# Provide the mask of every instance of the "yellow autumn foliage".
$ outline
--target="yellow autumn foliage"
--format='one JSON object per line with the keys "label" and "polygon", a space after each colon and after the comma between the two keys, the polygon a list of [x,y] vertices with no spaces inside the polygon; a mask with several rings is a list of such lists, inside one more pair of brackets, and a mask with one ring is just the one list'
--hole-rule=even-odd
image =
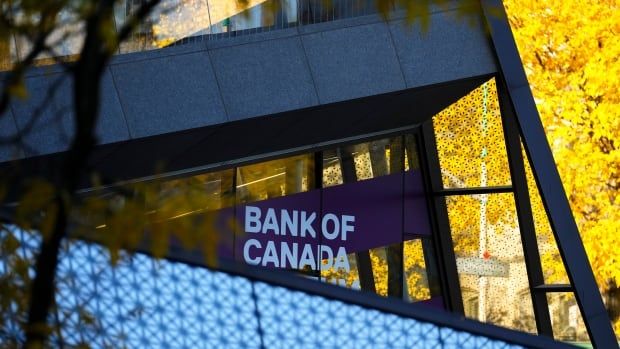
{"label": "yellow autumn foliage", "polygon": [[608,288],[608,279],[620,284],[620,251],[617,247],[620,242],[619,178],[620,152],[617,148],[620,135],[620,23],[620,4],[615,0],[600,1],[584,0],[519,1],[507,0],[505,4],[515,37],[544,126],[576,220],[596,277],[602,290]]}
{"label": "yellow autumn foliage", "polygon": [[[620,135],[620,52],[620,10],[618,1],[569,0],[525,1],[506,0],[505,4],[520,53],[566,192],[597,281],[602,292],[612,290],[620,284],[620,250],[616,247],[620,241],[620,199],[618,195],[619,160],[618,139]],[[567,278],[561,266],[557,252],[544,250],[541,255],[547,282],[566,282]],[[535,191],[530,190],[538,234],[554,242],[540,200]],[[616,333],[620,333],[620,320],[616,319],[614,326]],[[528,182],[533,183],[532,175],[528,172]]]}
{"label": "yellow autumn foliage", "polygon": [[[596,277],[603,292],[614,283],[620,285],[620,250],[615,247],[619,244],[620,217],[618,191],[619,163],[618,138],[620,134],[620,41],[617,37],[620,32],[620,10],[616,1],[521,1],[507,0],[505,4],[531,87],[569,199]],[[493,186],[510,184],[494,83],[490,81],[433,118],[445,187]],[[514,216],[501,214],[507,210],[515,210],[512,195],[490,195],[485,199],[482,195],[447,199],[456,256],[480,256],[483,252],[479,242],[480,223],[483,219],[487,225],[514,224]],[[545,279],[545,283],[564,283],[569,282],[530,169],[526,162],[528,183]]]}
{"label": "yellow autumn foliage", "polygon": [[[605,292],[611,279],[620,286],[620,196],[620,152],[617,148],[620,136],[620,10],[617,0],[506,0],[505,5],[536,102],[592,266],[601,289]],[[105,196],[86,197],[81,203],[74,203],[77,230],[83,229],[82,236],[94,228],[105,229],[105,242],[114,257],[122,247],[137,247],[142,241],[145,226],[153,235],[161,237],[173,231],[173,236],[185,246],[201,246],[207,257],[215,254],[213,236],[199,236],[193,232],[213,230],[214,221],[207,214],[203,220],[185,219],[181,214],[202,212],[228,205],[232,199],[207,195],[201,185],[206,179],[196,176],[195,180],[142,184],[125,188],[138,196],[120,195],[116,199]],[[510,180],[495,85],[492,79],[435,117],[434,124],[445,187],[508,186]],[[505,213],[514,209],[513,197],[509,195],[489,195],[447,200],[456,255],[474,257],[483,255],[479,240],[480,223],[509,227],[515,225],[514,215]],[[200,1],[184,1],[186,9],[159,13],[153,30],[158,46],[164,46],[178,39],[204,29],[207,23],[218,22],[241,11],[233,2],[221,2],[221,11],[208,14]],[[543,206],[528,167],[528,180],[546,283],[563,283],[567,280]],[[51,230],[53,214],[40,215],[41,210],[51,212],[56,208],[51,198],[58,193],[46,183],[34,182],[15,211],[23,228],[37,228],[45,233]],[[431,295],[422,272],[425,268],[421,243],[404,243],[404,270],[410,299],[425,299]],[[387,264],[384,252],[378,249],[370,252],[378,294],[387,295]],[[159,257],[166,254],[168,239],[155,237],[151,252]],[[354,280],[354,272],[347,275],[348,287]],[[6,240],[7,250],[12,250],[13,240]],[[620,331],[620,321],[614,327]]]}

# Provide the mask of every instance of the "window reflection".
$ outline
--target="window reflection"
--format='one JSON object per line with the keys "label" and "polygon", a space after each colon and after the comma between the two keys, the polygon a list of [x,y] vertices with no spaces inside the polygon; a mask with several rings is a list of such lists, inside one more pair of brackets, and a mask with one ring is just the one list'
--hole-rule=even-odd
{"label": "window reflection", "polygon": [[485,195],[474,195],[452,196],[446,200],[452,239],[457,263],[459,278],[466,316],[477,320],[536,334],[536,327],[521,239],[513,195],[509,194],[487,194]]}
{"label": "window reflection", "polygon": [[[105,228],[111,220],[118,219],[123,212],[131,212],[136,215],[144,216],[144,220],[133,217],[133,221],[147,223],[155,223],[163,221],[172,220],[229,207],[234,204],[233,178],[233,169],[206,173],[189,177],[162,181],[141,182],[113,188],[92,198],[90,204],[84,205],[87,209],[93,205],[105,204],[108,210],[86,210],[86,212],[76,212],[75,219],[82,224],[100,229]],[[91,212],[106,214],[105,216],[93,216]]]}
{"label": "window reflection", "polygon": [[332,284],[357,290],[361,289],[360,288],[359,271],[356,258],[354,253],[347,255],[346,263],[337,263],[340,265],[345,265],[348,267],[342,268],[337,268],[332,265],[328,265],[328,261],[324,259],[321,263],[321,281]]}
{"label": "window reflection", "polygon": [[[225,208],[311,191],[319,187],[316,182],[321,180],[323,187],[349,184],[400,173],[409,169],[418,168],[415,137],[409,135],[382,139],[338,148],[317,153],[310,153],[186,177],[161,181],[141,182],[130,185],[127,191],[139,198],[144,198],[143,214],[147,224],[174,221],[174,224],[186,224],[189,231],[201,217],[211,217],[214,223],[220,212],[229,212],[230,217],[224,214],[225,224],[235,225],[235,210],[220,211]],[[369,238],[392,236],[388,242],[371,243],[342,254],[328,258],[318,251],[313,260],[320,263],[320,268],[302,268],[296,272],[344,287],[375,292],[380,295],[399,298],[413,302],[427,300],[441,294],[431,238],[405,234],[403,223],[381,225],[387,230],[371,228]],[[393,199],[399,200],[394,207],[398,210],[404,207],[404,176],[385,183],[400,183],[394,192],[394,186],[380,187],[382,192]],[[100,197],[112,206],[124,205],[123,197],[110,192]],[[320,216],[330,202],[322,191],[321,198],[312,209]],[[322,178],[316,179],[315,163],[322,162]],[[313,249],[327,242],[319,241],[307,242]],[[374,211],[374,200],[366,204]],[[98,221],[99,225],[104,226],[111,221]],[[230,258],[235,258],[235,252],[230,248]],[[402,215],[391,216],[398,222]],[[294,238],[290,243],[303,243]],[[201,228],[203,232],[213,228]],[[133,196],[129,201],[135,204]],[[232,228],[235,234],[240,231]]]}
{"label": "window reflection", "polygon": [[[276,27],[282,28],[297,24],[298,0],[248,0],[244,2],[225,0],[162,0],[147,18],[138,24],[130,36],[120,44],[119,53],[126,53],[161,48],[191,37],[252,29]],[[46,42],[50,49],[43,52],[37,57],[36,64],[43,65],[56,63],[53,57],[63,57],[63,59],[71,59],[80,52],[84,37],[84,22],[79,15],[68,6],[66,11],[61,11],[58,17],[58,25]],[[7,32],[0,37],[0,70],[10,69],[11,64],[27,56],[32,48],[31,38]],[[114,7],[114,21],[112,29],[118,32],[147,0],[125,0],[117,2]],[[20,18],[20,13],[12,13],[17,22]]]}
{"label": "window reflection", "polygon": [[[117,53],[127,53],[155,49],[190,40],[202,40],[284,28],[298,25],[309,24],[368,14],[376,12],[373,1],[356,1],[350,2],[340,1],[329,4],[320,0],[248,0],[244,2],[224,0],[162,0],[149,16],[136,27],[130,37],[121,43]],[[59,16],[59,27],[52,33],[47,43],[50,48],[38,56],[34,64],[41,65],[54,64],[57,57],[67,60],[74,60],[79,53],[84,39],[84,24],[79,15],[69,11],[62,11]],[[32,46],[30,38],[7,32],[0,37],[0,70],[9,70],[13,63],[28,55]],[[115,3],[113,29],[117,31],[124,26],[130,17],[147,1],[143,0],[126,0]],[[19,13],[13,13],[14,18],[19,19]]]}
{"label": "window reflection", "polygon": [[[350,270],[335,270],[331,268],[321,269],[321,276],[323,281],[355,289],[363,289],[367,283],[361,280],[368,279],[375,289],[368,289],[380,295],[400,298],[414,302],[429,299],[433,296],[440,296],[437,267],[432,252],[432,242],[427,239],[415,239],[387,246],[378,247],[370,250],[353,253],[348,256]],[[323,188],[370,179],[420,168],[415,137],[410,135],[375,140],[359,144],[346,146],[323,152],[323,175],[322,182]],[[370,265],[365,265],[364,260],[370,261]],[[383,233],[377,230],[377,234]]]}
{"label": "window reflection", "polygon": [[[223,0],[163,0],[153,13],[149,17],[136,31],[134,35],[121,48],[121,52],[127,52],[164,47],[188,38],[262,28],[267,28],[276,26],[281,28],[296,24],[297,18],[297,0],[248,0],[244,2]],[[115,14],[117,27],[121,26],[142,4],[144,0],[127,0],[118,6]]]}
{"label": "window reflection", "polygon": [[236,175],[236,191],[237,203],[243,203],[279,197],[296,193],[307,191],[313,187],[314,179],[314,158],[313,154],[306,154],[288,158],[269,161],[237,168]]}
{"label": "window reflection", "polygon": [[422,239],[405,241],[404,246],[404,273],[405,281],[404,285],[406,289],[405,294],[407,300],[414,302],[428,299],[432,296],[440,295],[431,290],[432,285],[438,289],[439,282],[437,277],[430,272],[427,272],[426,259],[430,259],[429,264],[434,263],[433,256],[425,255]]}
{"label": "window reflection", "polygon": [[552,323],[553,337],[557,340],[572,342],[587,342],[590,340],[580,311],[573,293],[548,293],[547,297]]}
{"label": "window reflection", "polygon": [[[373,0],[338,1],[308,0],[247,0],[243,1],[219,0],[162,0],[149,16],[138,25],[130,36],[120,44],[118,53],[125,53],[156,49],[188,41],[206,40],[285,28],[371,14],[377,11]],[[84,24],[75,10],[67,7],[68,11],[60,12],[58,28],[52,33],[47,43],[51,49],[40,54],[34,64],[40,65],[54,64],[57,56],[64,60],[72,60],[79,54],[84,38]],[[13,33],[4,33],[0,40],[0,70],[10,69],[12,64],[27,55],[31,47],[30,39]],[[113,30],[118,32],[147,0],[124,0],[115,2]],[[19,21],[20,13],[12,13],[13,17]]]}
{"label": "window reflection", "polygon": [[[401,244],[395,244],[388,246],[372,249],[370,253],[372,261],[376,292],[381,295],[402,298],[411,302],[415,302],[429,299],[433,296],[440,296],[438,275],[431,268],[427,268],[427,259],[430,265],[436,264],[431,253],[423,248],[423,239],[415,239],[406,241]],[[402,248],[402,252],[397,252]]]}
{"label": "window reflection", "polygon": [[[141,51],[156,48],[153,44],[153,25],[158,12],[163,8],[166,8],[170,1],[163,0],[150,16],[144,19],[134,30],[128,39],[121,43],[119,49],[119,53],[123,53]],[[128,19],[147,1],[143,0],[126,0],[116,3],[114,10],[114,14],[115,26],[117,31],[127,24]]]}
{"label": "window reflection", "polygon": [[339,148],[323,152],[323,187],[328,187],[340,184],[375,178],[382,176],[401,172],[410,168],[420,168],[417,164],[417,153],[413,136],[404,137],[400,136],[392,138],[373,141]]}
{"label": "window reflection", "polygon": [[[71,60],[80,52],[85,37],[84,24],[80,17],[68,7],[60,12],[59,11],[54,28],[47,38],[46,43],[46,49],[42,50],[36,59],[36,65],[44,65],[57,63],[54,57],[63,57],[63,60]],[[28,56],[33,48],[32,39],[31,35],[27,36],[22,33],[11,33],[7,31],[3,31],[0,41],[0,69],[5,70],[11,68],[11,64],[23,59]],[[25,15],[17,9],[13,9],[13,20],[18,24],[31,22],[33,19]]]}
{"label": "window reflection", "polygon": [[186,178],[172,180],[161,183],[155,209],[165,209],[169,211],[168,218],[173,219],[185,216],[219,209],[233,205],[232,170],[226,170],[227,171],[212,172]]}
{"label": "window reflection", "polygon": [[[411,302],[427,300],[434,296],[440,296],[438,275],[428,272],[425,261],[429,259],[430,263],[434,264],[433,256],[425,255],[421,238],[398,244],[371,249],[369,253],[371,258],[373,279],[375,284],[376,293],[382,296],[398,297]],[[355,253],[347,255],[349,270],[339,269],[327,265],[328,261],[322,260],[321,281],[353,289],[360,289],[360,272],[365,272],[359,269]],[[399,260],[388,254],[403,246],[404,258]],[[434,286],[434,290],[430,289]]]}

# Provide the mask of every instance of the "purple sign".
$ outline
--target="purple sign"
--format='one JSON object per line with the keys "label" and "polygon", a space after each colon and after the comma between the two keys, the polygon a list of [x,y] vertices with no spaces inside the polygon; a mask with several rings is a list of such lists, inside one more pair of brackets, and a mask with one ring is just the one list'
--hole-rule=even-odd
{"label": "purple sign", "polygon": [[235,234],[235,258],[251,265],[260,265],[264,267],[302,269],[306,266],[316,271],[318,262],[317,251],[322,239],[321,224],[331,219],[322,217],[321,210],[321,191],[317,190],[261,201],[236,207],[238,224]]}
{"label": "purple sign", "polygon": [[426,236],[431,236],[431,230],[427,205],[421,173],[418,171],[413,171],[409,172],[405,172],[404,179],[404,226],[405,240],[408,240],[412,237],[421,235]]}
{"label": "purple sign", "polygon": [[387,176],[250,203],[220,210],[219,230],[223,235],[219,249],[220,257],[230,258],[250,264],[269,268],[323,270],[331,268],[349,270],[347,255],[408,240],[417,236],[430,235],[430,226],[420,171],[408,171]]}

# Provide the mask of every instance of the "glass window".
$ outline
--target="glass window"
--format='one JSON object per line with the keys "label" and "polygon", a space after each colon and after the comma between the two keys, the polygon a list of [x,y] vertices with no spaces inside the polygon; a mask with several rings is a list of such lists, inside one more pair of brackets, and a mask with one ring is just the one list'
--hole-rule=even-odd
{"label": "glass window", "polygon": [[[138,232],[148,229],[152,243],[167,236],[164,230],[180,230],[184,248],[192,250],[196,241],[217,241],[219,258],[230,259],[264,267],[296,271],[323,281],[354,289],[364,289],[382,295],[413,301],[422,301],[441,298],[423,184],[414,137],[410,135],[393,137],[322,151],[323,177],[315,178],[316,153],[304,154],[176,179],[135,183],[124,190],[131,195],[118,195],[115,191],[99,197],[109,205],[121,207],[132,204],[143,219],[130,218]],[[98,227],[126,222],[113,215],[98,223]],[[209,240],[214,233],[219,239]]]}
{"label": "glass window", "polygon": [[[139,51],[164,47],[182,41],[187,38],[247,30],[275,27],[281,28],[297,24],[297,0],[249,0],[244,2],[225,0],[163,0],[148,18],[139,26],[128,40],[121,44],[120,53]],[[115,9],[115,19],[117,28],[121,27],[127,20],[144,2],[143,0],[126,0],[119,3]]]}
{"label": "glass window", "polygon": [[532,171],[529,160],[522,145],[522,155],[524,162],[530,201],[535,227],[537,242],[545,284],[570,284],[570,282],[555,239],[554,234],[549,221],[546,210],[544,207],[541,196]]}
{"label": "glass window", "polygon": [[[118,53],[126,53],[157,49],[181,43],[222,38],[273,30],[364,15],[378,12],[373,0],[365,0],[352,2],[340,1],[328,2],[321,0],[247,0],[243,1],[221,0],[162,0],[145,20],[139,23],[130,36],[120,43]],[[84,22],[78,11],[80,7],[70,8],[66,11],[61,11],[58,17],[58,28],[52,32],[47,43],[51,52],[42,52],[37,58],[35,65],[55,64],[57,56],[65,60],[75,59],[79,53],[84,39]],[[30,38],[14,33],[3,33],[0,37],[0,70],[9,70],[13,63],[26,56],[32,45]],[[113,30],[119,31],[147,0],[122,0],[115,2]],[[14,10],[13,18],[19,21],[21,14]]]}
{"label": "glass window", "polygon": [[151,209],[158,210],[165,209],[169,211],[168,215],[170,219],[178,218],[183,216],[221,209],[222,208],[231,206],[233,203],[233,185],[232,170],[223,170],[225,171],[212,172],[184,178],[165,181],[160,184],[159,189],[156,206]]}
{"label": "glass window", "polygon": [[245,203],[284,196],[307,191],[314,187],[314,154],[305,154],[297,156],[269,161],[237,168],[236,173],[236,191],[237,203]]}
{"label": "glass window", "polygon": [[510,185],[511,182],[495,80],[491,79],[433,117],[433,123],[444,188],[481,187]]}
{"label": "glass window", "polygon": [[359,272],[355,254],[351,253],[351,254],[346,255],[346,259],[344,258],[338,262],[338,265],[325,259],[321,263],[320,277],[321,281],[333,284],[340,286],[358,290],[360,289]]}
{"label": "glass window", "polygon": [[[431,256],[426,255],[422,245],[422,239],[415,239],[371,250],[371,255],[373,267],[373,274],[377,293],[384,296],[398,297],[413,302],[431,299],[431,292],[430,283],[434,284],[438,286],[438,280],[432,279],[437,275],[428,275],[426,265],[426,259],[430,257],[431,259],[430,263],[434,263]],[[432,294],[436,296],[440,294]]]}
{"label": "glass window", "polygon": [[[320,273],[324,281],[356,289],[364,289],[368,283],[361,280],[369,279],[374,288],[369,290],[381,295],[401,298],[411,301],[427,300],[440,295],[437,267],[432,252],[432,241],[428,238],[414,238],[406,232],[402,222],[406,222],[407,229],[414,228],[417,233],[430,232],[430,228],[426,227],[428,223],[426,203],[423,196],[420,203],[406,202],[405,209],[415,207],[415,212],[408,212],[407,215],[419,215],[427,218],[423,220],[405,218],[398,224],[372,232],[375,236],[396,233],[397,237],[388,245],[373,246],[347,255],[348,270],[336,270],[332,267],[323,268]],[[415,136],[407,135],[376,140],[359,144],[345,146],[323,152],[323,187],[327,188],[379,179],[392,175],[403,174],[407,171],[420,171]],[[417,190],[407,191],[407,195],[419,193],[423,195],[421,175],[414,180],[406,182],[413,187],[420,186]],[[388,182],[382,188],[386,195],[391,195]],[[406,180],[399,178],[399,190],[403,190],[402,185]],[[375,204],[378,210],[381,204],[378,200]],[[323,259],[323,266],[331,264]],[[423,222],[425,227],[418,227],[419,222]],[[403,210],[403,206],[399,206],[397,210]],[[386,221],[392,219],[386,215]]]}
{"label": "glass window", "polygon": [[[441,295],[439,287],[439,279],[433,254],[428,249],[424,248],[423,244],[430,246],[430,240],[424,239],[416,239],[386,246],[370,249],[369,254],[371,262],[371,272],[373,279],[376,293],[380,295],[400,298],[412,302],[424,301]],[[321,277],[322,281],[354,289],[361,289],[360,282],[360,272],[369,272],[360,269],[358,263],[359,253],[350,253],[346,261],[348,269],[342,268],[335,268],[332,263],[326,260],[322,261]],[[432,266],[427,269],[427,263]]]}
{"label": "glass window", "polygon": [[403,261],[404,265],[405,289],[405,295],[406,299],[413,302],[430,299],[432,297],[437,297],[441,295],[438,267],[436,261],[433,251],[432,241],[426,237],[421,239],[409,240],[404,242],[404,257]]}
{"label": "glass window", "polygon": [[551,316],[553,333],[554,339],[569,342],[589,342],[589,337],[581,313],[573,293],[547,293],[547,299],[549,306],[549,312]]}
{"label": "glass window", "polygon": [[[413,137],[407,137],[407,155],[403,150],[403,137],[400,136],[391,138],[373,141],[339,148],[323,152],[323,187],[327,187],[336,185],[364,180],[401,172],[409,168],[410,162],[408,157],[409,153],[415,152],[415,143]],[[411,162],[417,161],[417,151],[416,154],[411,156]],[[417,165],[413,168],[419,168]]]}
{"label": "glass window", "polygon": [[520,233],[512,194],[487,194],[454,196],[446,198],[450,226],[458,268],[459,278],[466,316],[477,320],[523,331],[535,333],[536,329]]}

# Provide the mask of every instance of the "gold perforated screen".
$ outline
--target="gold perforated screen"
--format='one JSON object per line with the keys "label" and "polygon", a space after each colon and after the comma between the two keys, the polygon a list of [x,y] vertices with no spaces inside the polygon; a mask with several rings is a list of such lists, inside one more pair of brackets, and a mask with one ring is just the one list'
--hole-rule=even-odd
{"label": "gold perforated screen", "polygon": [[445,188],[466,187],[479,187],[508,185],[511,183],[500,113],[495,80],[491,79],[438,114],[433,119],[434,127],[443,183]]}
{"label": "gold perforated screen", "polygon": [[520,233],[512,194],[486,194],[448,197],[447,203],[451,232],[454,244],[460,283],[466,316],[472,318],[510,328],[535,333],[536,329]]}

